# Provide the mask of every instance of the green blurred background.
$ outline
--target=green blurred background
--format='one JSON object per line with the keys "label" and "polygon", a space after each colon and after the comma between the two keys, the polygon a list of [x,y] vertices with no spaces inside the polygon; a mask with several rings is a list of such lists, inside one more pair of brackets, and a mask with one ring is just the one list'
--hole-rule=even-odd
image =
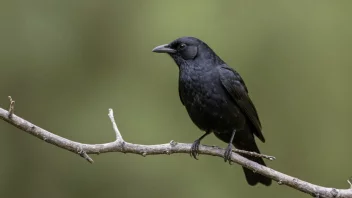
{"label": "green blurred background", "polygon": [[[352,1],[203,1],[131,1],[55,0],[39,1],[13,0],[0,2],[0,107],[8,108],[8,94],[16,100],[16,114],[46,129],[66,138],[85,143],[104,143],[114,140],[114,134],[107,116],[108,108],[113,108],[119,128],[126,141],[143,144],[167,143],[171,140],[191,143],[203,133],[192,124],[178,97],[178,68],[168,55],[155,54],[150,51],[157,45],[167,43],[181,36],[196,36],[207,42],[228,64],[237,69],[245,80],[261,118],[267,143],[263,144],[257,141],[262,152],[278,157],[276,161],[266,163],[274,169],[319,185],[341,188],[348,188],[346,180],[352,176],[350,150],[352,135],[350,129],[352,105],[351,79],[352,51]],[[183,197],[310,197],[290,188],[274,184],[270,187],[259,186],[251,187],[247,185],[241,168],[237,165],[229,166],[219,158],[203,156],[197,162],[187,155],[157,156],[142,157],[130,154],[112,153],[92,156],[96,163],[90,164],[76,155],[43,142],[0,120],[0,148],[2,152],[0,166],[0,197],[51,197],[55,198],[102,197],[166,197],[170,198]],[[203,144],[226,146],[212,135]]]}

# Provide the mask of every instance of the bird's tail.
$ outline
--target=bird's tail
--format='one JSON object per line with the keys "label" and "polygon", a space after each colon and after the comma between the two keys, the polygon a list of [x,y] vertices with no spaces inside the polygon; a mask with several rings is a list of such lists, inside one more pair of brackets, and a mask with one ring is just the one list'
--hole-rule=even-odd
{"label": "bird's tail", "polygon": [[[251,170],[243,167],[243,168],[247,182],[249,185],[253,186],[257,184],[257,183],[261,183],[267,186],[270,186],[272,182],[272,180],[271,179],[256,173],[255,173]],[[260,152],[256,144],[254,138],[253,141],[249,142],[246,142],[246,144],[240,145],[236,145],[234,144],[235,147],[241,150],[251,151],[253,152],[260,153]],[[248,159],[264,166],[266,166],[266,165],[263,159],[258,157],[249,156],[244,154],[239,154]]]}

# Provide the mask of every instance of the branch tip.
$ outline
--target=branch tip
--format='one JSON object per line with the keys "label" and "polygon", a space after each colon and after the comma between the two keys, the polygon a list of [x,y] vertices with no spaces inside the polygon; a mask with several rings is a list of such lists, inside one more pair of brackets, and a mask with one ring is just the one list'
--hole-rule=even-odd
{"label": "branch tip", "polygon": [[350,186],[350,189],[352,189],[352,177],[347,180],[347,181]]}
{"label": "branch tip", "polygon": [[85,159],[90,163],[94,163],[93,159],[81,148],[79,148],[77,152],[79,155]]}
{"label": "branch tip", "polygon": [[108,115],[111,119],[111,117],[114,118],[113,111],[113,110],[114,109],[110,108],[107,110],[109,111]]}
{"label": "branch tip", "polygon": [[8,117],[11,118],[12,118],[12,116],[14,112],[15,105],[15,101],[13,100],[11,96],[8,96],[9,100],[10,100],[10,104],[8,113]]}
{"label": "branch tip", "polygon": [[93,163],[94,163],[93,159],[86,153],[84,152],[81,156],[87,160],[88,162],[92,164]]}

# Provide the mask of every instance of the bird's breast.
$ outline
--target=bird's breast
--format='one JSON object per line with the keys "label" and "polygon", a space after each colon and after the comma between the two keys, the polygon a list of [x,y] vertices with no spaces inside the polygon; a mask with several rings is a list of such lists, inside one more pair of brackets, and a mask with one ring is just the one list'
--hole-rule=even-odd
{"label": "bird's breast", "polygon": [[183,100],[185,104],[186,108],[191,108],[196,109],[200,111],[205,110],[202,108],[208,107],[213,105],[217,106],[218,104],[212,102],[213,98],[217,97],[219,91],[216,85],[217,78],[212,78],[211,72],[198,72],[195,71],[191,72],[181,72],[180,75],[179,83],[180,95]]}
{"label": "bird's breast", "polygon": [[228,104],[232,102],[226,95],[224,88],[222,86],[218,73],[213,71],[205,72],[201,72],[194,71],[190,72],[180,72],[179,87],[179,91],[181,99],[188,112],[188,113],[192,120],[197,126],[203,130],[224,130],[222,129],[216,129],[220,126],[226,128],[230,125],[237,114],[236,113],[237,109],[233,109],[234,105]]}

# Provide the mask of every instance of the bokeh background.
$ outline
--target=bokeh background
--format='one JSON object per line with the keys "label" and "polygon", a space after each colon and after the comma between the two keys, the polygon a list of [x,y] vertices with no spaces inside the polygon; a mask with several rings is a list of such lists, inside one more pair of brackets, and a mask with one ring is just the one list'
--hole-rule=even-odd
{"label": "bokeh background", "polygon": [[[0,1],[0,107],[8,108],[8,94],[16,100],[16,114],[46,129],[66,138],[85,143],[102,143],[114,140],[114,134],[107,116],[108,108],[113,108],[119,129],[126,140],[134,143],[147,144],[167,143],[171,140],[191,143],[203,133],[193,125],[179,99],[178,92],[178,68],[167,55],[151,53],[151,49],[157,45],[167,43],[181,36],[196,36],[207,42],[227,63],[238,71],[244,78],[261,118],[267,143],[263,144],[257,141],[262,152],[278,157],[276,161],[266,163],[274,169],[319,185],[341,188],[348,188],[347,180],[352,174],[352,159],[350,155],[352,134],[350,129],[352,106],[351,77],[352,55],[352,1],[248,1],[244,0],[230,1],[150,1],[36,0]],[[92,156],[96,163],[90,164],[78,156],[37,139],[0,120],[0,148],[1,152],[0,169],[0,197],[26,197],[30,198],[47,197],[59,198],[98,197],[143,197],[147,198],[164,197],[172,198],[181,197],[310,197],[292,189],[275,183],[270,187],[259,186],[251,187],[247,185],[241,168],[237,165],[229,166],[220,158],[201,156],[197,162],[187,155],[157,156],[142,157],[130,154],[112,153]],[[211,135],[202,143],[210,145],[226,146]]]}

